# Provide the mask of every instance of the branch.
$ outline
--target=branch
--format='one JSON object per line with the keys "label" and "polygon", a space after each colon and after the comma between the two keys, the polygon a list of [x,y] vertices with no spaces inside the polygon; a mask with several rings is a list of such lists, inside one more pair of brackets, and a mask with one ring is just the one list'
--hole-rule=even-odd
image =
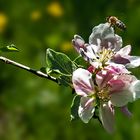
{"label": "branch", "polygon": [[41,71],[32,69],[29,67],[19,63],[11,60],[2,56],[0,56],[0,60],[6,63],[7,64],[9,64],[20,68],[30,72],[40,77],[48,79],[57,83],[58,83],[58,82],[57,78],[50,76],[49,75],[42,72]]}

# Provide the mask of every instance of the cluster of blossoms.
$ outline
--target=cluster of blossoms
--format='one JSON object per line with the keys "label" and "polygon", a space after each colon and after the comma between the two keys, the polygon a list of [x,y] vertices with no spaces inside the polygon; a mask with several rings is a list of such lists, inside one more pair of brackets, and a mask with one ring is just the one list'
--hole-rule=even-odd
{"label": "cluster of blossoms", "polygon": [[140,57],[136,56],[131,56],[130,54],[131,50],[131,46],[129,45],[122,47],[122,38],[114,33],[114,29],[110,26],[110,23],[101,24],[93,28],[92,33],[89,38],[89,44],[85,43],[82,37],[75,35],[72,41],[74,47],[81,56],[89,63],[89,67],[87,69],[79,68],[73,72],[72,80],[74,88],[76,92],[81,98],[79,107],[78,112],[79,116],[83,122],[88,123],[93,116],[97,108],[99,111],[99,117],[102,124],[105,129],[110,133],[114,131],[114,112],[115,107],[119,107],[123,113],[130,117],[131,115],[127,107],[127,102],[132,102],[140,98],[140,82],[127,68],[134,68],[140,66]]}

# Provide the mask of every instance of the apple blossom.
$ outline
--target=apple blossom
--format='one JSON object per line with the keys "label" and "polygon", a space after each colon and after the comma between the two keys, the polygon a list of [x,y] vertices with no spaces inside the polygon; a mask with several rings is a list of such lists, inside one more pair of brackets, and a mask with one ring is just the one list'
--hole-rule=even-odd
{"label": "apple blossom", "polygon": [[74,47],[81,56],[83,56],[83,58],[96,68],[101,68],[107,65],[109,65],[109,63],[113,63],[122,64],[126,66],[128,68],[134,68],[140,66],[140,57],[138,56],[130,56],[131,48],[131,46],[129,45],[125,46],[127,47],[122,48],[122,38],[116,34],[114,33],[114,29],[107,23],[103,24],[101,24],[97,26],[94,27],[91,34],[89,38],[89,43],[85,43],[84,39],[78,35],[75,35],[73,41],[72,39],[72,43]]}
{"label": "apple blossom", "polygon": [[137,90],[134,88],[140,86],[140,81],[136,79],[136,77],[132,75],[129,74],[129,71],[122,69],[121,70],[122,65],[120,68],[112,66],[108,66],[96,73],[96,76],[94,80],[92,77],[92,73],[87,70],[80,68],[79,68],[73,73],[72,80],[74,88],[77,94],[81,96],[81,99],[78,112],[79,116],[82,120],[83,122],[88,123],[88,122],[93,116],[95,111],[95,107],[98,106],[99,108],[99,116],[104,127],[108,132],[113,132],[114,130],[114,107],[121,107],[121,109],[123,109],[125,105],[126,106],[128,102],[132,102],[136,100],[136,99],[140,97],[140,88]]}

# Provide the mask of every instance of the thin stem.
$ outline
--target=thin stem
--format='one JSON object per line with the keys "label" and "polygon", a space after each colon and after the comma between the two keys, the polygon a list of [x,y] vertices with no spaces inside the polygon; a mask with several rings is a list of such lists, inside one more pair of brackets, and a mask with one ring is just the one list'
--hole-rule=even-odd
{"label": "thin stem", "polygon": [[6,63],[7,64],[9,64],[17,67],[23,69],[32,73],[40,77],[48,79],[57,83],[58,83],[58,82],[57,78],[50,76],[49,75],[42,72],[38,70],[35,70],[29,67],[19,63],[11,60],[5,57],[1,56],[0,55],[0,60]]}

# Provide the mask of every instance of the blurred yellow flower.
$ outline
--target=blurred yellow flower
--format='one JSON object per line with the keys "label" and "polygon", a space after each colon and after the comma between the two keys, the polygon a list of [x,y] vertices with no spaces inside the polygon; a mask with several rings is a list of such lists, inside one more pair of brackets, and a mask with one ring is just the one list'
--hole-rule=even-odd
{"label": "blurred yellow flower", "polygon": [[4,32],[5,29],[7,25],[8,20],[7,16],[3,13],[0,13],[0,33]]}
{"label": "blurred yellow flower", "polygon": [[72,49],[72,45],[70,41],[66,41],[61,44],[61,49],[63,52],[70,51]]}
{"label": "blurred yellow flower", "polygon": [[32,11],[30,15],[31,20],[36,21],[40,19],[41,17],[41,12],[38,10],[34,10],[36,11]]}
{"label": "blurred yellow flower", "polygon": [[63,11],[62,7],[59,2],[55,2],[57,1],[50,3],[47,7],[47,9],[46,9],[49,14],[55,17],[61,17],[63,15]]}

